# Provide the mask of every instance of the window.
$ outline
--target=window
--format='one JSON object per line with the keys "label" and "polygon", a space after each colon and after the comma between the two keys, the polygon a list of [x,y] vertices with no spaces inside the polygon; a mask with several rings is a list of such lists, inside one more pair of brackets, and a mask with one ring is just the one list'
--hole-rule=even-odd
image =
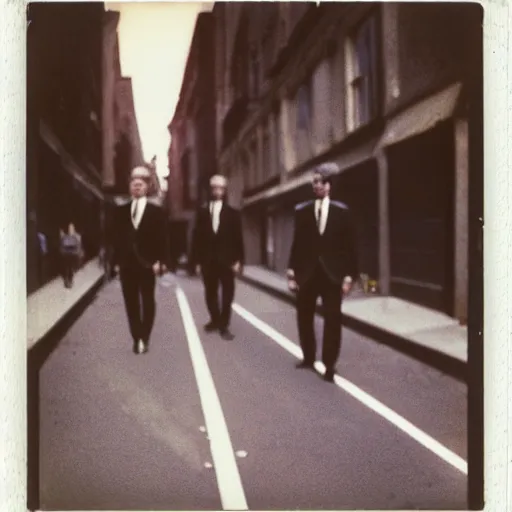
{"label": "window", "polygon": [[294,135],[294,142],[295,148],[296,162],[298,165],[311,157],[313,122],[313,104],[312,81],[310,75],[305,82],[299,88],[295,97],[295,117],[296,129]]}
{"label": "window", "polygon": [[188,149],[181,159],[180,165],[182,174],[182,187],[183,209],[188,209],[191,205],[190,191],[189,184],[189,161],[190,155]]}
{"label": "window", "polygon": [[346,118],[348,131],[352,131],[369,123],[377,114],[378,103],[377,98],[377,66],[376,17],[372,16],[363,22],[346,41],[346,85],[347,101]]}
{"label": "window", "polygon": [[252,47],[250,54],[250,83],[249,94],[252,99],[258,99],[259,94],[261,79],[260,58],[258,50],[256,47]]}
{"label": "window", "polygon": [[274,173],[274,166],[272,160],[272,152],[270,142],[269,132],[267,123],[263,128],[262,147],[262,172],[263,178],[261,181],[265,182],[267,178],[271,177]]}
{"label": "window", "polygon": [[248,23],[246,18],[244,18],[240,21],[240,25],[235,39],[234,46],[231,74],[231,83],[233,90],[235,100],[247,96],[249,92],[250,54],[248,40]]}
{"label": "window", "polygon": [[267,267],[271,270],[275,270],[275,261],[274,238],[274,219],[272,215],[268,215],[267,219],[266,234],[266,261]]}
{"label": "window", "polygon": [[255,186],[257,182],[257,168],[258,164],[257,159],[257,145],[255,139],[251,143],[249,151],[249,174],[248,185],[250,189]]}
{"label": "window", "polygon": [[273,140],[274,148],[274,159],[275,173],[280,174],[285,167],[284,162],[284,150],[285,152],[283,141],[281,119],[281,110],[279,105],[273,114],[274,118],[274,126],[275,128],[274,133],[275,135]]}
{"label": "window", "polygon": [[309,131],[311,127],[312,115],[312,101],[311,78],[310,78],[302,85],[301,85],[297,93],[297,130]]}

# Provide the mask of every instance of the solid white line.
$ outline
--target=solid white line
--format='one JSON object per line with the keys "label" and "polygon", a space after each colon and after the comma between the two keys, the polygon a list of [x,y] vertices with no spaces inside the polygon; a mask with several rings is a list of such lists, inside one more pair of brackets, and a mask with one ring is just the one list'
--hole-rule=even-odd
{"label": "solid white line", "polygon": [[185,329],[204,416],[207,431],[210,441],[210,446],[223,510],[248,510],[246,499],[228,430],[222,409],[202,345],[196,328],[188,301],[185,294],[181,288],[177,287],[176,294]]}
{"label": "solid white line", "polygon": [[[391,423],[429,450],[448,463],[463,473],[467,475],[467,462],[462,458],[447,448],[436,440],[388,407],[349,381],[335,374],[334,380],[335,384],[353,397]],[[238,304],[233,304],[233,310],[248,322],[270,338],[280,346],[298,359],[302,359],[302,352],[300,347]],[[325,370],[324,365],[320,362],[316,362],[315,367],[322,375]]]}

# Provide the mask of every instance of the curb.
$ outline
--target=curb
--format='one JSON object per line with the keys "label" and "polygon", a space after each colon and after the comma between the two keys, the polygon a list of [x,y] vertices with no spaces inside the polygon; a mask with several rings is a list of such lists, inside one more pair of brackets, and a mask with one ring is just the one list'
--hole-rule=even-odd
{"label": "curb", "polygon": [[[467,364],[457,358],[424,346],[402,336],[390,332],[362,321],[350,315],[342,313],[342,324],[346,327],[361,334],[366,337],[370,338],[374,341],[390,347],[412,358],[453,377],[458,380],[464,382],[468,382],[468,377]],[[296,305],[296,298],[289,292],[285,292],[274,288],[253,278],[243,275],[238,277],[239,280],[255,287],[289,304]],[[316,309],[316,313],[323,317],[322,306],[317,305]]]}
{"label": "curb", "polygon": [[27,509],[33,512],[40,509],[39,447],[39,424],[40,420],[39,407],[39,372],[44,363],[58,345],[63,336],[71,327],[79,316],[94,299],[98,291],[105,283],[105,275],[101,274],[90,287],[63,315],[51,329],[27,350]]}

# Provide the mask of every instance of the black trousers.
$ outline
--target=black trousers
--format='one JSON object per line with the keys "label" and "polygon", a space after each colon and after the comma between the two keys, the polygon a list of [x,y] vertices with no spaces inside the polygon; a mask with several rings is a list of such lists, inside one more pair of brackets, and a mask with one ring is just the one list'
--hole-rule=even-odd
{"label": "black trousers", "polygon": [[153,327],[156,312],[155,295],[155,276],[152,270],[136,265],[128,267],[121,268],[120,275],[121,286],[128,318],[130,331],[134,342],[140,339],[147,343],[149,340]]}
{"label": "black trousers", "polygon": [[327,370],[333,370],[339,356],[341,344],[341,313],[342,291],[341,284],[332,282],[328,277],[322,267],[319,264],[316,270],[308,281],[300,287],[297,296],[297,317],[300,342],[305,362],[314,363],[316,354],[316,342],[314,328],[314,320],[317,298],[321,296],[324,312],[324,324],[322,354],[322,360]]}
{"label": "black trousers", "polygon": [[73,283],[73,279],[76,266],[77,256],[73,254],[61,254],[62,268],[62,274],[65,285],[70,285]]}
{"label": "black trousers", "polygon": [[[229,326],[231,315],[231,309],[234,296],[235,284],[234,272],[231,267],[220,264],[216,262],[213,262],[202,268],[202,273],[205,290],[205,298],[210,317],[212,322],[218,325],[219,329],[225,329]],[[219,306],[219,285],[222,292],[221,308]]]}

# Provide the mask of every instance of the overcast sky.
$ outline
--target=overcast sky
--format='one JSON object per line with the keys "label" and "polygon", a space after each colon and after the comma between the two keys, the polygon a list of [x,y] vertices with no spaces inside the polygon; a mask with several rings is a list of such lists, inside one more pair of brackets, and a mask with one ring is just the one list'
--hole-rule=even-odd
{"label": "overcast sky", "polygon": [[197,15],[202,10],[211,10],[213,3],[195,2],[106,2],[106,10],[119,10],[121,14],[118,29],[120,45],[121,67],[123,75],[132,77],[135,107],[145,160],[149,161],[153,155],[157,154],[157,171],[160,176],[168,175],[167,156],[170,139],[167,127],[172,117],[179,95],[185,65]]}

